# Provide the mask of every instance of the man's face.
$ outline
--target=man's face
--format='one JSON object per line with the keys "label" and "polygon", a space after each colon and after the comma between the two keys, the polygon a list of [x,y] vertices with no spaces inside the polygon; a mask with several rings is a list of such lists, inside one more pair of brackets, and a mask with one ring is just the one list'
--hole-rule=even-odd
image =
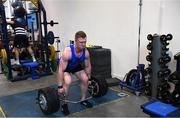
{"label": "man's face", "polygon": [[79,38],[76,40],[76,44],[78,48],[79,49],[84,49],[86,46],[86,38]]}

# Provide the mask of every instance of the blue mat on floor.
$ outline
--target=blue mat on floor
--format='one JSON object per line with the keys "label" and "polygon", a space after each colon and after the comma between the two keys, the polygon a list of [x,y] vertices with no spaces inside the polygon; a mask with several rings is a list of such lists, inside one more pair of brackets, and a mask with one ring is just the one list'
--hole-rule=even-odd
{"label": "blue mat on floor", "polygon": [[[0,104],[7,116],[8,117],[43,117],[45,116],[41,111],[38,104],[36,104],[37,92],[39,90],[33,90],[35,91],[23,92],[25,93],[20,93],[13,95],[2,97],[0,97]],[[123,97],[118,96],[118,92],[109,89],[107,94],[105,96],[98,98],[93,98],[89,100],[94,106],[95,107],[102,104],[107,103],[114,100],[122,98]],[[80,99],[80,87],[76,85],[73,85],[70,89],[70,93],[69,98],[72,98],[69,100],[74,100],[76,101]],[[71,114],[72,113],[79,112],[86,109],[88,109],[78,103],[76,104],[68,103],[69,109]],[[46,116],[49,117],[54,117],[54,116],[58,117],[65,116],[61,113],[60,109],[59,111],[53,114]]]}

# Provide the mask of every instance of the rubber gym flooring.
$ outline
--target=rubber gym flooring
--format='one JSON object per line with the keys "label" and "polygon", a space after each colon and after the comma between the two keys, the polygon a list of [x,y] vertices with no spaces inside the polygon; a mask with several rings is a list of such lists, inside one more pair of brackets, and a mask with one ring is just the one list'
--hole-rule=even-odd
{"label": "rubber gym flooring", "polygon": [[[40,88],[48,87],[54,85],[56,82],[56,77],[57,76],[53,75],[51,76],[47,76],[37,80],[34,80],[30,79],[22,81],[14,82],[7,81],[3,76],[0,76],[0,105],[7,116],[18,117],[25,116],[34,117],[32,116],[40,117],[44,117],[44,116],[40,110],[39,106],[36,103],[35,99],[37,96],[37,90]],[[94,106],[95,107],[88,109],[85,108],[79,104],[69,104],[69,109],[71,113],[69,116],[84,117],[128,117],[132,116],[137,117],[147,117],[148,115],[142,112],[142,109],[140,109],[140,105],[143,104],[149,100],[146,97],[142,96],[135,96],[134,94],[128,93],[129,95],[123,98],[122,98],[117,94],[121,92],[122,92],[118,86],[114,86],[116,87],[111,87],[108,92],[108,94],[101,98],[95,99],[90,99]],[[74,97],[73,100],[75,99],[77,100],[79,95],[78,86],[73,85],[71,88],[72,96]],[[58,117],[63,116],[63,115],[60,110],[58,112],[50,116],[54,116]],[[73,88],[75,87],[76,89]]]}

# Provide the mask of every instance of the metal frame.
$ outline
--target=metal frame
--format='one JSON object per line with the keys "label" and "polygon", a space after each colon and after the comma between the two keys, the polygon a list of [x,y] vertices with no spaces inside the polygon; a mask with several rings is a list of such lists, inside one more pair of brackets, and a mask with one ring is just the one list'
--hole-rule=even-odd
{"label": "metal frame", "polygon": [[[39,0],[30,0],[38,9],[39,15],[38,13],[39,17],[38,22],[39,26],[38,26],[41,32],[40,32],[42,37],[41,41],[41,45],[42,43],[44,47],[44,50],[41,50],[41,54],[43,58],[42,61],[45,62],[45,73],[42,74],[42,76],[47,75],[51,75],[52,73],[50,68],[49,55],[48,45],[47,32],[48,32],[47,27],[48,23],[47,25],[47,18],[46,11],[41,1]],[[12,72],[12,68],[10,58],[11,60],[10,55],[9,42],[8,36],[7,25],[6,19],[5,10],[3,3],[3,0],[0,0],[0,15],[3,22],[3,23],[0,24],[2,29],[2,35],[3,43],[5,44],[5,48],[7,53],[7,65],[9,73],[8,80],[13,81],[17,81],[27,79],[27,78],[26,74],[25,76],[19,76],[13,77]],[[41,23],[43,19],[43,28],[45,29],[42,29]],[[42,31],[44,31],[44,37],[43,37],[42,33],[43,35]],[[42,20],[41,18],[41,14],[43,18]],[[44,57],[44,52],[42,51],[45,51],[45,55]]]}

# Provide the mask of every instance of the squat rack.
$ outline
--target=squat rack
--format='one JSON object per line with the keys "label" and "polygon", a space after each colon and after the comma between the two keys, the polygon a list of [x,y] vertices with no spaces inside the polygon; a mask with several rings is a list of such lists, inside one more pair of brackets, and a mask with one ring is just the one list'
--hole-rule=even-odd
{"label": "squat rack", "polygon": [[[48,31],[47,26],[49,23],[47,22],[47,18],[46,11],[41,1],[39,0],[24,0],[27,1],[31,1],[38,9],[38,24],[41,37],[40,41],[43,47],[43,49],[41,49],[41,53],[42,61],[45,62],[45,72],[42,76],[46,75],[50,75],[53,73],[51,73],[49,57],[50,51],[49,53],[48,44]],[[26,77],[14,78],[12,73],[11,58],[10,54],[9,43],[10,41],[8,37],[7,24],[6,19],[5,8],[3,4],[6,0],[5,1],[1,0],[0,1],[0,23],[2,30],[2,39],[4,46],[5,49],[7,54],[7,65],[6,63],[7,69],[7,75],[8,75],[7,79],[11,81],[16,81],[23,80],[27,78],[27,75]],[[43,24],[43,29],[42,27]],[[43,19],[43,23],[42,21]],[[56,24],[55,22],[54,24]],[[44,33],[44,37],[43,35]],[[45,52],[45,56],[44,54]]]}

